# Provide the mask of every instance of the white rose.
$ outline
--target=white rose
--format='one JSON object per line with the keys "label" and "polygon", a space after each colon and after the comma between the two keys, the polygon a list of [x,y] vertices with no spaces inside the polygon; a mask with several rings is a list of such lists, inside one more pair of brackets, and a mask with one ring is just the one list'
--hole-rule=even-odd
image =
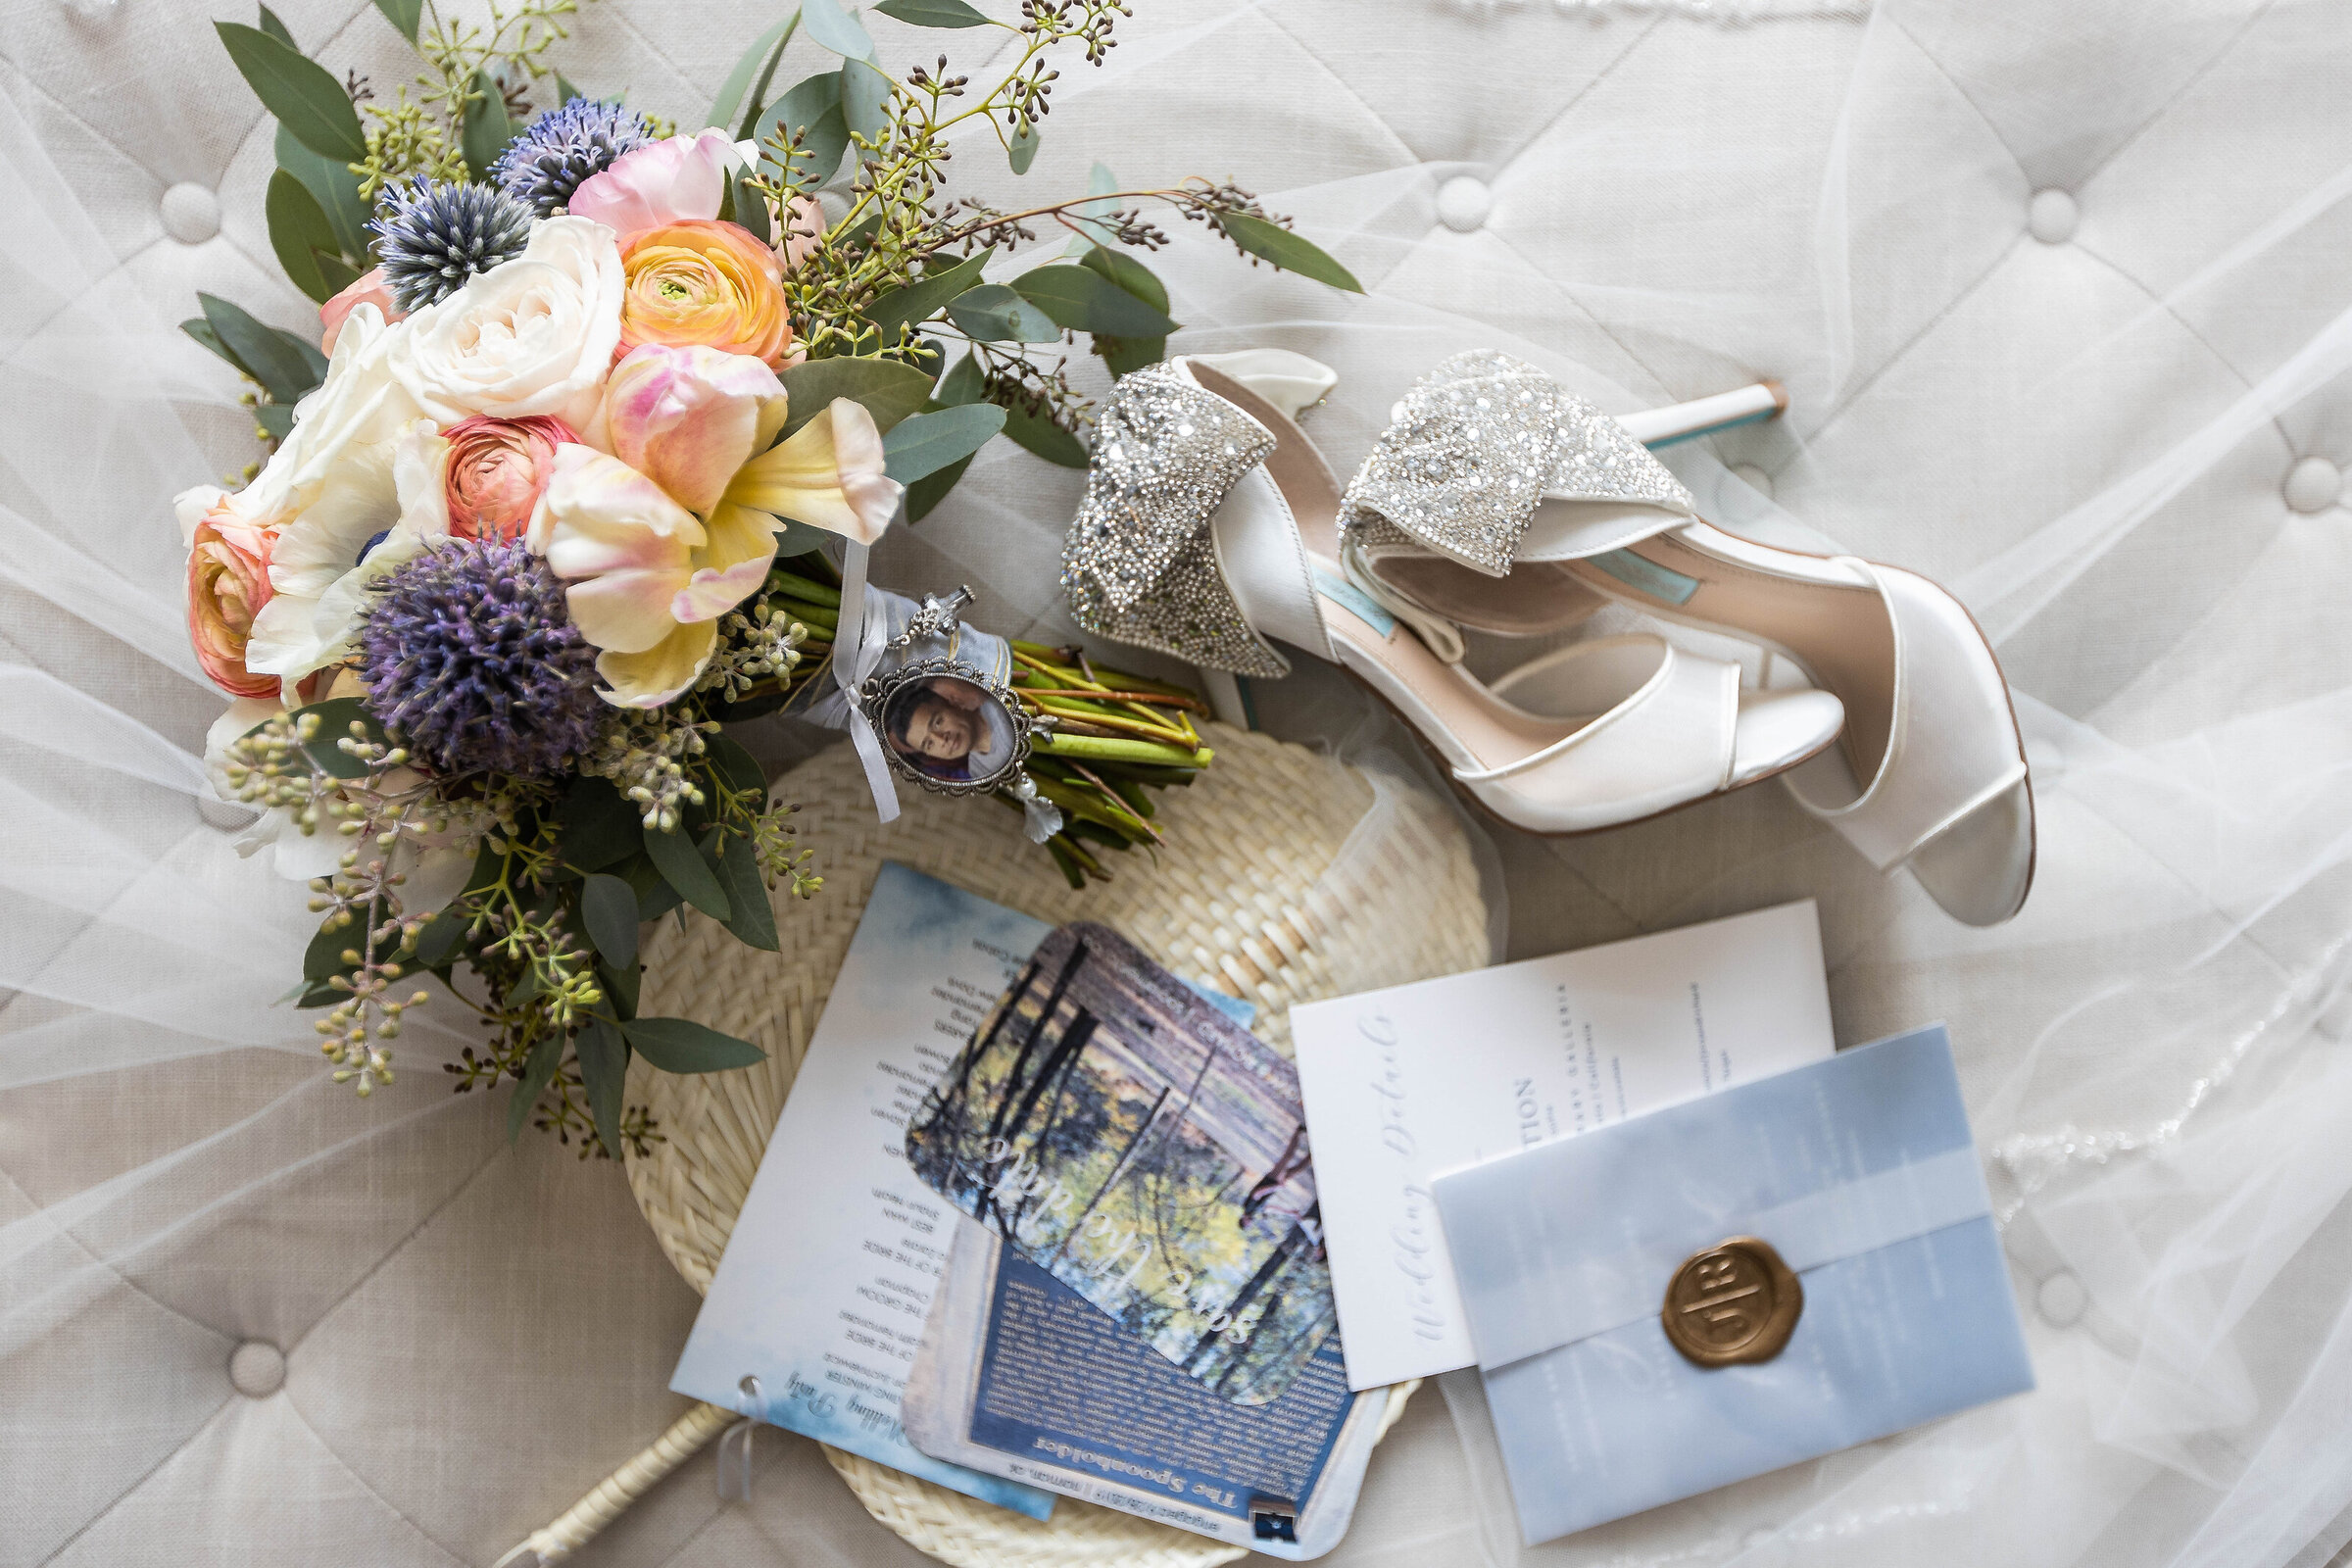
{"label": "white rose", "polygon": [[244,495],[248,515],[270,515],[298,512],[310,506],[332,478],[351,448],[391,441],[419,415],[414,400],[390,373],[389,359],[406,323],[387,324],[373,304],[362,304],[347,318],[322,384],[295,406],[293,430]]}
{"label": "white rose", "polygon": [[592,417],[619,337],[624,281],[616,242],[610,228],[584,219],[562,217],[539,220],[521,256],[473,278],[461,291],[406,319],[391,349],[391,371],[423,414],[445,426],[475,414],[510,418],[553,415],[579,428]]}

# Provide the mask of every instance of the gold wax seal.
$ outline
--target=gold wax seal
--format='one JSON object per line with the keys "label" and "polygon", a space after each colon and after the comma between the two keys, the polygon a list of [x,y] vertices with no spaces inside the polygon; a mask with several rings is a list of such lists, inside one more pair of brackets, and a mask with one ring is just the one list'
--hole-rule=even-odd
{"label": "gold wax seal", "polygon": [[1769,1361],[1787,1346],[1801,1313],[1803,1302],[1800,1281],[1769,1244],[1755,1237],[1733,1237],[1691,1255],[1679,1267],[1668,1286],[1660,1317],[1667,1339],[1684,1357],[1702,1367]]}

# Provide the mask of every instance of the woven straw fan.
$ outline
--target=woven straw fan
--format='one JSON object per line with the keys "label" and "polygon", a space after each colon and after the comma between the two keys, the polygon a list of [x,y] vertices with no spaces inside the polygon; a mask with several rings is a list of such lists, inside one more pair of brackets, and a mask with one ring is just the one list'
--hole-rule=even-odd
{"label": "woven straw fan", "polygon": [[[880,825],[853,749],[835,746],[784,776],[774,793],[804,808],[797,821],[826,885],[814,900],[776,899],[781,955],[749,950],[707,916],[662,922],[646,943],[643,1007],[648,1014],[691,1017],[761,1046],[768,1059],[739,1072],[673,1077],[632,1062],[627,1101],[646,1104],[667,1139],[625,1162],[632,1191],[667,1256],[698,1293],[707,1290],[882,861],[893,859],[1052,923],[1090,918],[1114,927],[1173,972],[1254,1003],[1259,1036],[1288,1054],[1291,1004],[1464,970],[1488,962],[1486,914],[1468,839],[1450,807],[1400,779],[1351,768],[1302,747],[1217,725],[1215,765],[1191,786],[1157,792],[1159,857],[1111,856],[1112,882],[1076,892],[991,799],[945,799],[907,790],[902,817]],[[873,1516],[918,1548],[956,1568],[1203,1568],[1244,1556],[1243,1549],[1064,1497],[1049,1522],[1032,1521],[830,1447],[826,1456]],[[551,1562],[570,1552],[737,1418],[701,1403],[564,1516],[516,1548]],[[1400,1415],[1410,1384],[1393,1390],[1383,1433]]]}

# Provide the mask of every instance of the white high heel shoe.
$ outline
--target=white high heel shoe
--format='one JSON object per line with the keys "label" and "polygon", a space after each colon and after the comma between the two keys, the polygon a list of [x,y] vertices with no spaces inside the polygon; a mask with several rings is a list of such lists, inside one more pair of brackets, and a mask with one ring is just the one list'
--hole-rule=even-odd
{"label": "white high heel shoe", "polygon": [[[1769,547],[1725,533],[1697,518],[1687,491],[1639,460],[1623,426],[1526,364],[1484,352],[1447,360],[1406,395],[1343,504],[1343,558],[1355,579],[1441,643],[1458,624],[1512,634],[1551,630],[1611,600],[1667,621],[1742,638],[1783,657],[1844,704],[1842,743],[1788,772],[1784,782],[1804,808],[1829,821],[1884,872],[1905,864],[1948,914],[1969,925],[1993,925],[2014,916],[2031,889],[2035,824],[2023,742],[1996,659],[1964,607],[1932,581],[1894,566]],[[1514,704],[1542,712],[1568,713],[1585,701],[1541,661],[1495,687]],[[1655,440],[1701,405],[1625,420]]]}
{"label": "white high heel shoe", "polygon": [[1825,692],[1743,692],[1737,665],[1685,653],[1654,634],[1603,639],[1564,649],[1546,662],[1545,691],[1572,710],[1540,716],[1501,699],[1431,647],[1340,564],[1340,485],[1289,414],[1329,389],[1332,372],[1300,356],[1259,350],[1244,355],[1181,359],[1124,376],[1100,416],[1089,488],[1065,548],[1063,581],[1081,625],[1100,635],[1171,653],[1206,667],[1264,677],[1289,672],[1273,638],[1342,665],[1409,721],[1470,797],[1509,824],[1540,834],[1581,833],[1640,819],[1784,771],[1828,747],[1840,725],[1838,701]]}

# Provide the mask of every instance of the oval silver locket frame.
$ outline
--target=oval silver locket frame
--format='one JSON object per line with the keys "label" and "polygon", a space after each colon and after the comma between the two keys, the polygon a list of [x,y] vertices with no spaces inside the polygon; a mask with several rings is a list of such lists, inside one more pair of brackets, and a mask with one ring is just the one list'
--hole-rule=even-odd
{"label": "oval silver locket frame", "polygon": [[[885,673],[870,675],[859,693],[859,710],[881,739],[883,755],[894,772],[931,793],[954,797],[987,794],[1012,785],[1024,777],[1032,747],[1033,720],[1008,687],[959,659],[945,655],[910,662]],[[892,744],[886,716],[895,699],[909,685],[938,677],[956,678],[978,689],[1003,711],[1010,730],[1011,744],[1007,759],[985,777],[959,780],[939,777],[913,764]]]}

